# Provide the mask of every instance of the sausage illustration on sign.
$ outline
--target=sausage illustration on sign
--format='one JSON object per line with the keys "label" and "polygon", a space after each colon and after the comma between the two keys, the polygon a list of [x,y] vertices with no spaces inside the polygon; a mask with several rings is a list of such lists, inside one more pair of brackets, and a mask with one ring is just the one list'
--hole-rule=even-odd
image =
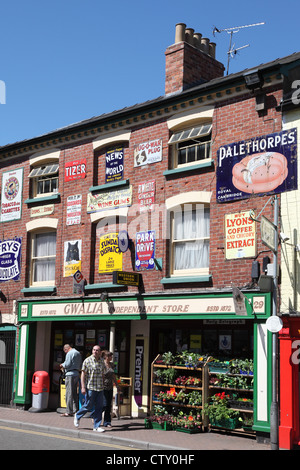
{"label": "sausage illustration on sign", "polygon": [[260,193],[272,191],[282,184],[288,175],[287,160],[285,156],[276,152],[265,152],[248,156],[243,159],[233,167],[232,172],[233,177],[232,181],[235,187],[246,193]]}

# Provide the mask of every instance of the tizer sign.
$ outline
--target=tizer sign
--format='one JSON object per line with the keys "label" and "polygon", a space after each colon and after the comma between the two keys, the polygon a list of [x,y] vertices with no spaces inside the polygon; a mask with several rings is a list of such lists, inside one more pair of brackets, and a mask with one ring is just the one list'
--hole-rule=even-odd
{"label": "tizer sign", "polygon": [[77,160],[66,163],[65,168],[65,181],[72,181],[78,179],[82,179],[86,177],[86,159],[80,159],[82,160]]}

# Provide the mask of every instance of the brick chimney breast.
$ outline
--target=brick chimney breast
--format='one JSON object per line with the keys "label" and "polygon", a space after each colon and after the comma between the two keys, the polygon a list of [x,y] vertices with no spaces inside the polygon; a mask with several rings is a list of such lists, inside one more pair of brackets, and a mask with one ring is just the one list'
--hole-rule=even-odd
{"label": "brick chimney breast", "polygon": [[186,24],[180,23],[176,25],[175,44],[168,47],[165,53],[166,61],[165,95],[180,92],[192,87],[219,77],[223,77],[225,68],[223,64],[219,62],[215,59],[215,43],[210,43],[209,38],[202,38],[200,33],[194,33],[191,28],[186,28]]}

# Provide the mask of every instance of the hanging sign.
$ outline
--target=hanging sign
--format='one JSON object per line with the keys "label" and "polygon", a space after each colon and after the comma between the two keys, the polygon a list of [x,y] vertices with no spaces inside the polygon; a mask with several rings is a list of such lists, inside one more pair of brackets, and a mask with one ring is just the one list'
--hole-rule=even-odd
{"label": "hanging sign", "polygon": [[2,176],[1,206],[1,222],[4,222],[21,219],[22,196],[23,176],[23,168],[21,168],[16,170],[4,172]]}
{"label": "hanging sign", "polygon": [[99,273],[106,273],[115,271],[122,270],[122,253],[119,248],[118,243],[118,233],[109,233],[100,237],[99,260]]}
{"label": "hanging sign", "polygon": [[141,183],[138,186],[138,199],[140,208],[140,212],[144,212],[148,210],[150,211],[154,209],[155,187],[155,180],[152,180],[147,182]]}
{"label": "hanging sign", "polygon": [[141,282],[141,276],[143,276],[139,273],[132,272],[118,271],[114,271],[113,274],[113,283],[115,284],[122,285],[139,286]]}
{"label": "hanging sign", "polygon": [[21,263],[21,244],[22,238],[16,238],[9,240],[0,241],[0,282],[3,282],[11,280],[17,281],[20,279]]}
{"label": "hanging sign", "polygon": [[108,183],[123,180],[124,162],[124,150],[121,146],[120,148],[116,148],[107,152],[105,156],[106,163],[105,182]]}
{"label": "hanging sign", "polygon": [[71,181],[79,179],[82,179],[86,177],[86,158],[78,160],[76,160],[69,162],[65,164],[65,181]]}
{"label": "hanging sign", "polygon": [[67,225],[71,225],[80,224],[81,222],[81,214],[82,200],[82,196],[83,195],[79,194],[77,195],[73,195],[68,197],[67,200],[67,214],[66,223]]}
{"label": "hanging sign", "polygon": [[217,202],[225,202],[248,198],[252,195],[276,194],[297,189],[297,128],[291,129],[255,138],[247,141],[242,141],[220,147],[218,151],[217,184]]}
{"label": "hanging sign", "polygon": [[162,139],[155,140],[144,142],[135,146],[134,151],[134,167],[142,166],[144,165],[158,162],[162,160]]}
{"label": "hanging sign", "polygon": [[84,278],[80,270],[77,270],[73,276],[73,293],[83,295],[84,293]]}
{"label": "hanging sign", "polygon": [[75,240],[73,241],[68,241],[64,242],[64,277],[73,276],[77,271],[81,269],[81,250],[82,240]]}
{"label": "hanging sign", "polygon": [[155,263],[154,264],[155,250],[155,231],[138,232],[136,235],[136,262],[135,260],[136,269],[139,270],[145,269],[148,270],[154,269]]}
{"label": "hanging sign", "polygon": [[143,390],[143,371],[144,349],[144,339],[136,339],[135,356],[135,364],[134,387],[134,397],[136,405],[140,408],[142,406]]}

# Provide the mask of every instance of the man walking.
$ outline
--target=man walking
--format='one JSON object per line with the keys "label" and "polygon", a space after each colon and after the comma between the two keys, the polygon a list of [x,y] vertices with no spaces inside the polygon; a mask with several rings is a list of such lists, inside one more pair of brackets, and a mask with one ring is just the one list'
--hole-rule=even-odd
{"label": "man walking", "polygon": [[88,412],[94,409],[93,413],[94,427],[93,431],[102,432],[106,431],[100,425],[102,420],[102,416],[104,388],[104,361],[100,356],[101,346],[95,345],[92,350],[92,355],[85,359],[82,366],[81,381],[81,390],[85,397],[85,402],[79,411],[74,415],[74,425],[78,428],[80,419]]}
{"label": "man walking", "polygon": [[63,349],[66,354],[65,361],[64,363],[60,364],[60,368],[65,371],[66,402],[66,412],[60,416],[71,416],[78,411],[78,394],[77,390],[79,382],[79,371],[80,371],[82,362],[81,355],[76,349],[71,347],[69,344],[65,344]]}

